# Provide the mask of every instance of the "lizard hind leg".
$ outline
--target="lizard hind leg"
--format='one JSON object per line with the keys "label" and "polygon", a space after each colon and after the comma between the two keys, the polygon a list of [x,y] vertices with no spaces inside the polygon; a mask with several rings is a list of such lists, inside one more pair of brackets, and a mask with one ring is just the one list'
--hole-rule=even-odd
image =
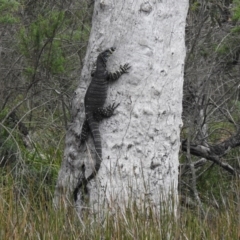
{"label": "lizard hind leg", "polygon": [[94,116],[95,120],[100,121],[104,118],[108,118],[112,116],[114,114],[114,110],[121,104],[117,104],[113,103],[113,104],[103,108],[99,108],[94,112]]}

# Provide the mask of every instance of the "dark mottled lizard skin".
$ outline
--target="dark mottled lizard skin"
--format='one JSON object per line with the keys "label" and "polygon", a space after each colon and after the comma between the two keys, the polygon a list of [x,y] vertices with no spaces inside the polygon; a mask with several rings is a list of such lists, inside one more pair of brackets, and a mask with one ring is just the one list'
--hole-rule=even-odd
{"label": "dark mottled lizard skin", "polygon": [[[75,202],[77,199],[78,192],[82,187],[86,193],[87,189],[87,183],[95,177],[100,167],[102,159],[102,153],[101,138],[99,130],[99,122],[104,118],[108,118],[112,116],[115,109],[119,106],[114,103],[105,108],[104,106],[107,96],[108,84],[110,81],[114,81],[118,79],[122,74],[126,73],[130,67],[128,63],[122,66],[121,65],[119,70],[113,73],[108,72],[106,68],[106,64],[109,57],[116,49],[112,47],[100,53],[97,58],[96,65],[96,70],[92,74],[92,80],[87,90],[84,101],[85,111],[86,118],[83,124],[82,130],[80,138],[82,143],[86,141],[89,133],[90,132],[93,138],[96,154],[96,159],[95,166],[91,175],[86,178],[84,173],[84,178],[79,179],[78,184],[74,191],[74,196]],[[83,171],[85,170],[85,166],[83,166]]]}

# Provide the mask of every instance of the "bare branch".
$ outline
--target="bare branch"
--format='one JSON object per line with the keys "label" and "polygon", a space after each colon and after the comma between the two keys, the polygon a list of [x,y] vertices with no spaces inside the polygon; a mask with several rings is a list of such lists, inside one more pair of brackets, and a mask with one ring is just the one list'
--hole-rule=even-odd
{"label": "bare branch", "polygon": [[[235,142],[234,139],[236,138],[232,137],[222,143],[213,147],[207,147],[202,145],[198,145],[190,144],[190,153],[196,156],[199,156],[211,161],[222,167],[224,169],[230,173],[235,176],[240,176],[238,171],[230,165],[229,164],[222,161],[222,156],[226,153],[229,148],[231,148],[233,147]],[[182,150],[186,152],[187,150],[187,143],[186,141],[182,141]],[[225,153],[223,154],[216,154],[216,151],[217,149],[219,153]],[[225,151],[222,150],[225,149]]]}

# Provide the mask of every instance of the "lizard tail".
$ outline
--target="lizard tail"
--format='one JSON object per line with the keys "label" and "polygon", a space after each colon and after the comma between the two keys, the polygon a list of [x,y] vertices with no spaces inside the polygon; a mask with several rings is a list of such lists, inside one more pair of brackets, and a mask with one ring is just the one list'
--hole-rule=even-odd
{"label": "lizard tail", "polygon": [[101,138],[99,128],[99,122],[98,122],[92,118],[94,117],[89,117],[88,120],[90,130],[93,137],[94,144],[96,153],[96,157],[95,170],[92,171],[95,171],[97,174],[97,172],[99,169],[101,164],[102,158],[102,149]]}
{"label": "lizard tail", "polygon": [[[87,185],[91,180],[95,178],[96,175],[100,168],[102,159],[102,153],[101,138],[99,128],[99,123],[95,120],[94,120],[92,116],[89,116],[88,119],[88,125],[90,129],[90,131],[93,137],[95,147],[96,155],[96,160],[95,165],[91,174],[86,178],[85,176],[81,178],[80,178],[78,183],[73,193],[74,197],[74,200],[77,201],[78,193],[81,188],[83,189],[86,194],[87,192]],[[84,176],[85,174],[85,167],[83,171],[84,172]]]}

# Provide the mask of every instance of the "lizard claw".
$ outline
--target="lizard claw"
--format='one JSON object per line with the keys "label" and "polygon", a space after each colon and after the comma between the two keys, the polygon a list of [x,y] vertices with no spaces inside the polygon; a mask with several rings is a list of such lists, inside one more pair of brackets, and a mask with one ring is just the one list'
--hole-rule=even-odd
{"label": "lizard claw", "polygon": [[119,102],[115,107],[115,104],[117,103],[113,103],[111,107],[114,111],[120,104]]}
{"label": "lizard claw", "polygon": [[128,70],[132,67],[127,63],[122,66],[121,64],[120,68],[124,73],[128,73]]}

